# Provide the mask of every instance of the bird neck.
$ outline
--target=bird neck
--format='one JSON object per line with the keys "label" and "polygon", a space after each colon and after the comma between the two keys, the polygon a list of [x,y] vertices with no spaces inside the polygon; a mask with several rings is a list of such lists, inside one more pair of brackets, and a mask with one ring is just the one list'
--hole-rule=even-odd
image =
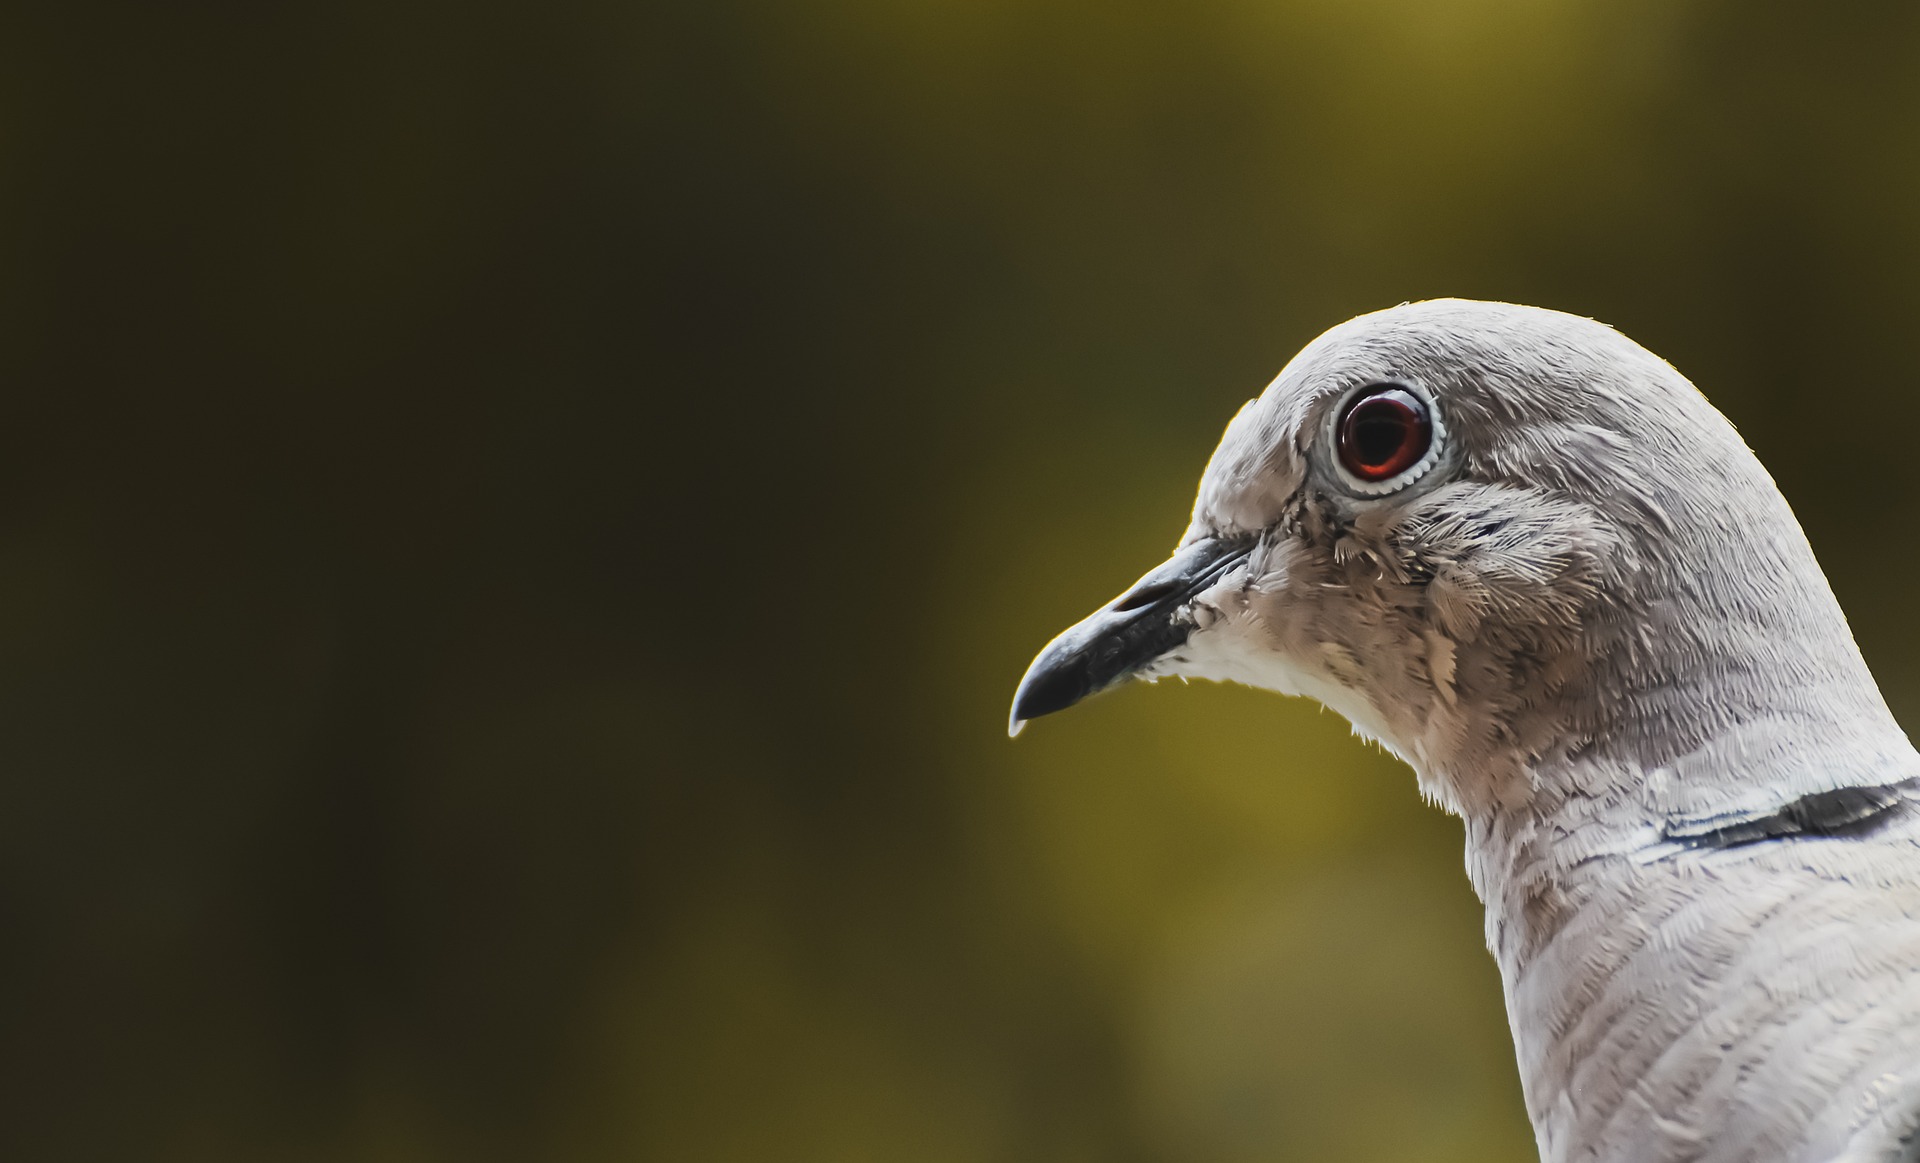
{"label": "bird neck", "polygon": [[1770,839],[1859,828],[1920,787],[1920,757],[1892,716],[1842,623],[1839,634],[1818,637],[1825,650],[1794,650],[1794,642],[1773,640],[1752,657],[1691,655],[1682,666],[1637,669],[1637,685],[1616,674],[1608,698],[1555,708],[1575,729],[1551,738],[1526,739],[1503,755],[1483,757],[1479,770],[1436,773],[1432,782],[1452,787],[1476,783],[1496,790],[1465,809],[1468,872],[1488,911],[1488,944],[1504,965],[1523,966],[1554,933],[1579,898],[1568,886],[1612,857],[1643,863],[1694,849],[1735,847]]}
{"label": "bird neck", "polygon": [[1805,537],[1768,480],[1751,514],[1715,511],[1634,552],[1616,551],[1600,562],[1590,598],[1578,609],[1578,635],[1557,653],[1543,649],[1541,635],[1497,623],[1482,627],[1476,640],[1447,643],[1445,673],[1454,679],[1416,708],[1409,699],[1387,708],[1389,733],[1414,744],[1408,752],[1430,795],[1470,821],[1484,817],[1486,835],[1516,835],[1535,824],[1567,837],[1574,852],[1708,820],[1777,811],[1802,798],[1851,787],[1882,786],[1920,775],[1920,759],[1889,711]]}
{"label": "bird neck", "polygon": [[[1728,993],[1778,970],[1778,954],[1829,914],[1819,902],[1784,906],[1788,889],[1804,889],[1810,857],[1793,845],[1820,844],[1819,864],[1839,884],[1888,874],[1883,839],[1907,837],[1907,852],[1920,827],[1920,760],[1870,685],[1864,696],[1787,703],[1721,724],[1720,730],[1677,755],[1648,748],[1644,723],[1621,722],[1619,734],[1535,763],[1521,774],[1534,790],[1523,808],[1497,808],[1466,818],[1467,867],[1486,908],[1486,941],[1500,969],[1527,1104],[1545,1159],[1572,1159],[1576,1145],[1632,1136],[1622,1081],[1671,1062],[1698,1061],[1669,1052],[1696,1031],[1695,1017],[1735,1005]],[[1658,1151],[1644,1145],[1621,1158],[1695,1158],[1696,1142]],[[1802,1132],[1805,1112],[1780,1113],[1781,1134]],[[1616,1081],[1583,1090],[1595,1078]]]}

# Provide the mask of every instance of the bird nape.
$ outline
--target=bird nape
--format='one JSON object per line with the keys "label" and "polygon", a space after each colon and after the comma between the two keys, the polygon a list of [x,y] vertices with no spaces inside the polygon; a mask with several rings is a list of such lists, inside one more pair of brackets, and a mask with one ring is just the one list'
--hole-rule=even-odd
{"label": "bird nape", "polygon": [[1468,874],[1486,907],[1486,938],[1502,975],[1528,1111],[1545,1161],[1890,1161],[1920,1156],[1920,758],[1887,708],[1806,539],[1773,481],[1732,427],[1676,369],[1607,326],[1563,313],[1508,304],[1439,299],[1360,316],[1315,339],[1231,422],[1201,481],[1191,523],[1171,559],[1043,649],[1018,686],[1011,725],[1063,709],[1128,677],[1184,676],[1234,681],[1318,699],[1410,764],[1428,795],[1465,821]]}

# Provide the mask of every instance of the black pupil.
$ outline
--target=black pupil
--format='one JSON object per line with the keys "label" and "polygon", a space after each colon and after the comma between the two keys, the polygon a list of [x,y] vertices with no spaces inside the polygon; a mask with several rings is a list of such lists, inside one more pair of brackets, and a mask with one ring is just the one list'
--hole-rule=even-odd
{"label": "black pupil", "polygon": [[1360,462],[1367,465],[1383,465],[1391,461],[1410,437],[1418,419],[1408,404],[1396,399],[1382,397],[1363,402],[1355,411],[1350,428],[1353,452]]}

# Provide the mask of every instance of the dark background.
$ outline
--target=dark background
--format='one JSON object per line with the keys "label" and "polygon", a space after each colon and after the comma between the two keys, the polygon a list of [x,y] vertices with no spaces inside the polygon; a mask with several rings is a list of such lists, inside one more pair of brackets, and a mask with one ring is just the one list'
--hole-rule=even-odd
{"label": "dark background", "polygon": [[0,17],[0,1147],[7,1160],[1008,1161],[1524,1160],[1531,1157],[1500,1000],[1451,821],[1420,803],[1410,775],[1311,705],[1229,688],[1133,688],[1006,740],[1006,704],[1031,653],[1170,548],[1222,425],[1307,338],[1354,313],[1439,294],[1523,300],[1603,318],[1675,361],[1742,427],[1799,511],[1898,713],[1919,714],[1914,428],[1920,300],[1920,6],[1653,0],[1008,0],[475,4],[334,2],[323,5],[51,5]]}

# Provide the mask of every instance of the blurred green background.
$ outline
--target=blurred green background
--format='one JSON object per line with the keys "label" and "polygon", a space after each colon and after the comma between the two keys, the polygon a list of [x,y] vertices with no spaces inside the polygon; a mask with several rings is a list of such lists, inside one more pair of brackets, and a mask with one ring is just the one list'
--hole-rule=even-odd
{"label": "blurred green background", "polygon": [[1639,0],[980,0],[500,4],[43,5],[0,18],[0,1147],[7,1160],[726,1161],[1516,1161],[1532,1158],[1501,1005],[1452,821],[1419,803],[1412,776],[1312,706],[1235,688],[1134,687],[1005,739],[1011,689],[1034,650],[1170,548],[1222,425],[1307,338],[1356,312],[1441,294],[1522,300],[1605,318],[1679,364],[1740,424],[1798,508],[1899,714],[1920,713],[1913,426],[1920,288],[1920,6]]}

